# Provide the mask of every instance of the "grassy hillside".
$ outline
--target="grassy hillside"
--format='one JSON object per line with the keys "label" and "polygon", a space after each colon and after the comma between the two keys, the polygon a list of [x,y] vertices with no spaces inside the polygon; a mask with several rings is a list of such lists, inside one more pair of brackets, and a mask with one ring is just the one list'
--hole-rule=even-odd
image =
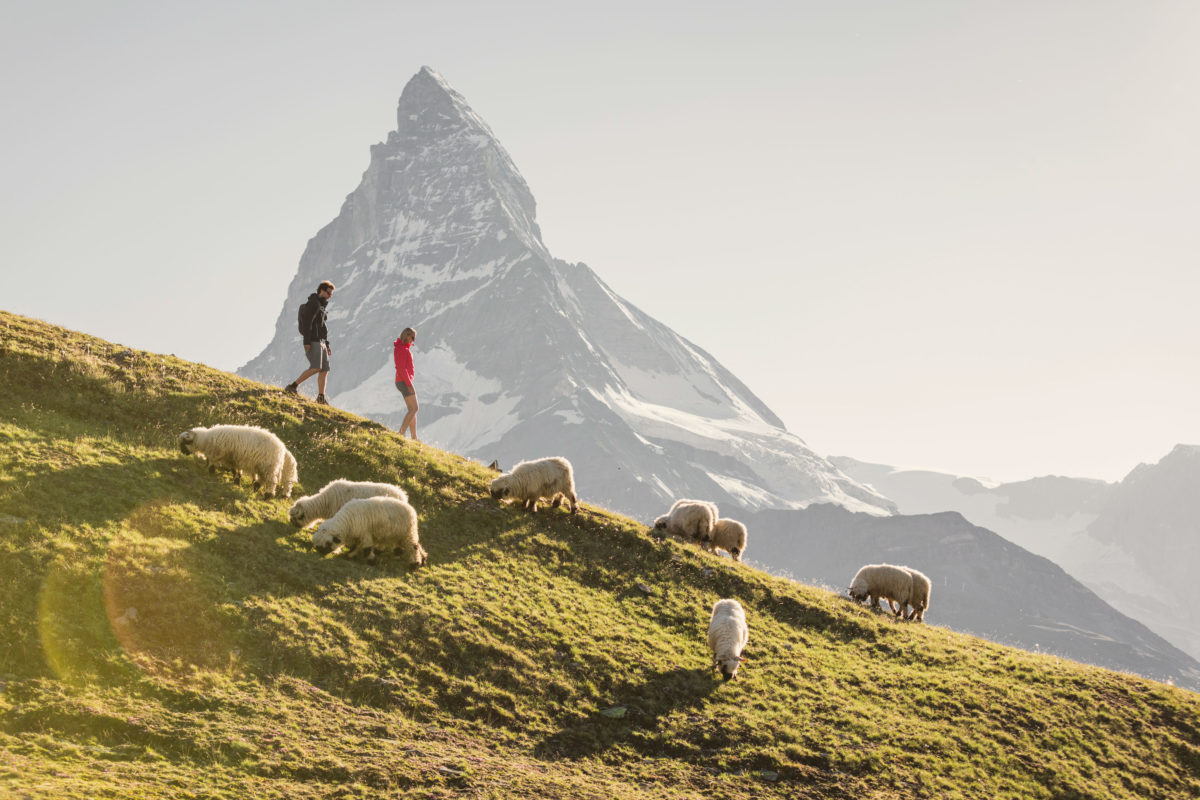
{"label": "grassy hillside", "polygon": [[[64,798],[152,797],[817,798],[1179,798],[1200,796],[1200,696],[1143,679],[1013,650],[928,625],[899,622],[821,590],[794,584],[672,542],[655,542],[641,524],[594,508],[530,515],[490,500],[483,467],[429,447],[418,449],[374,423],[176,358],[137,352],[18,316],[0,316],[0,797]],[[287,500],[261,500],[178,453],[174,437],[189,426],[222,422],[255,423],[276,431],[299,459],[302,491],[313,491],[334,477],[398,481],[417,507],[430,566],[413,573],[393,560],[374,565],[317,555],[286,521]],[[735,596],[747,607],[752,640],[740,680],[722,684],[711,675],[703,635],[712,601]],[[586,500],[588,475],[577,482]]]}

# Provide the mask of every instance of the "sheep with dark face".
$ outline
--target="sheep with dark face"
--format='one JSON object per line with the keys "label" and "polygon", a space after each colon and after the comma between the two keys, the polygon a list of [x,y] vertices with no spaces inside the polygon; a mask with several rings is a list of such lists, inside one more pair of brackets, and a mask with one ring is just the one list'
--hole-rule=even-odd
{"label": "sheep with dark face", "polygon": [[211,473],[220,467],[230,469],[238,483],[243,472],[250,475],[255,489],[261,489],[265,496],[274,496],[276,489],[282,487],[283,497],[289,497],[298,476],[296,460],[276,435],[262,428],[242,425],[217,425],[210,428],[195,427],[178,435],[177,440],[182,454],[206,458]]}
{"label": "sheep with dark face", "polygon": [[498,500],[512,500],[523,504],[526,509],[536,513],[539,501],[548,500],[555,509],[565,500],[569,502],[571,513],[577,513],[578,503],[571,464],[563,457],[549,457],[518,463],[509,473],[503,473],[490,482],[489,491],[492,497]]}
{"label": "sheep with dark face", "polygon": [[727,681],[736,677],[742,659],[742,652],[750,637],[744,609],[738,601],[733,599],[721,599],[716,602],[713,607],[708,630],[708,645],[713,657],[712,667],[719,671],[723,679]]}
{"label": "sheep with dark face", "polygon": [[879,599],[886,599],[893,614],[900,616],[913,595],[913,574],[905,567],[883,564],[866,565],[859,569],[852,581],[848,592],[851,598],[860,602],[867,599],[869,605],[879,609]]}
{"label": "sheep with dark face", "polygon": [[419,541],[417,515],[415,509],[405,501],[392,497],[379,496],[349,500],[333,516],[322,523],[312,535],[312,542],[316,551],[325,554],[339,548],[352,558],[364,552],[372,561],[377,553],[401,552],[407,555],[409,564],[414,567],[424,566],[428,558]]}
{"label": "sheep with dark face", "polygon": [[712,540],[714,531],[719,515],[716,505],[708,501],[681,499],[675,502],[667,513],[657,518],[654,524],[655,529],[662,530],[671,535],[708,547]]}
{"label": "sheep with dark face", "polygon": [[408,496],[403,489],[392,484],[337,479],[330,482],[315,494],[302,497],[291,506],[288,513],[290,523],[299,528],[307,527],[317,521],[330,518],[350,500],[378,496],[389,496],[407,502]]}
{"label": "sheep with dark face", "polygon": [[744,523],[728,518],[719,518],[714,525],[711,541],[705,545],[705,549],[712,551],[719,549],[727,551],[734,561],[740,561],[745,550],[747,541],[747,531]]}

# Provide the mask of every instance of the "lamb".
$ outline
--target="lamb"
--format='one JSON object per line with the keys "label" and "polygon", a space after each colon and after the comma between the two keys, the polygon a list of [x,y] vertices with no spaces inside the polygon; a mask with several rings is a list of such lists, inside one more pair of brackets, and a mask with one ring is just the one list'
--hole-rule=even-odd
{"label": "lamb", "polygon": [[667,513],[657,518],[654,524],[655,529],[664,530],[669,534],[699,543],[703,546],[712,540],[714,531],[719,515],[716,505],[708,501],[681,499],[675,502]]}
{"label": "lamb", "polygon": [[727,681],[735,678],[742,659],[742,652],[748,641],[749,633],[744,609],[738,601],[733,599],[721,599],[714,604],[708,630],[708,646],[713,656],[713,668],[719,670],[723,679]]}
{"label": "lamb", "polygon": [[372,482],[355,482],[344,479],[336,479],[325,485],[318,493],[300,498],[291,507],[288,512],[288,517],[291,524],[299,528],[304,528],[319,520],[331,518],[348,500],[378,496],[389,496],[407,502],[409,497],[402,488],[391,484]]}
{"label": "lamb", "polygon": [[277,487],[282,486],[283,497],[290,497],[293,484],[297,481],[297,467],[296,460],[276,435],[259,427],[239,425],[217,425],[210,428],[197,427],[181,433],[177,438],[181,453],[205,457],[208,462],[210,471],[215,472],[219,466],[232,470],[235,482],[239,482],[243,471],[251,476],[255,489],[261,489],[265,496],[273,497]]}
{"label": "lamb", "polygon": [[722,549],[728,552],[734,561],[741,561],[741,557],[745,550],[747,539],[747,531],[744,523],[728,518],[719,518],[713,528],[711,541],[704,545],[705,549],[712,551],[718,549]]}
{"label": "lamb", "polygon": [[536,513],[539,502],[544,499],[550,500],[553,508],[559,507],[565,499],[570,502],[570,513],[577,513],[578,503],[571,464],[563,457],[549,457],[519,463],[508,473],[503,473],[491,481],[489,490],[492,497],[501,500],[512,499],[522,503],[527,510]]}
{"label": "lamb", "polygon": [[330,518],[325,520],[312,534],[312,543],[319,553],[326,554],[338,547],[345,549],[349,558],[366,551],[369,560],[373,560],[377,552],[391,553],[400,550],[407,551],[411,567],[420,567],[427,563],[428,556],[419,543],[417,514],[414,508],[404,500],[388,496],[350,499]]}
{"label": "lamb", "polygon": [[892,613],[900,617],[913,595],[913,574],[904,567],[882,564],[864,566],[858,570],[849,588],[849,596],[858,602],[868,598],[869,605],[879,608],[879,599],[887,599]]}
{"label": "lamb", "polygon": [[[910,620],[923,621],[924,611],[929,607],[931,592],[931,582],[929,578],[919,571],[909,567],[903,567],[912,575],[912,591],[907,604],[912,606],[912,611],[905,617]],[[902,611],[906,610],[902,607]]]}

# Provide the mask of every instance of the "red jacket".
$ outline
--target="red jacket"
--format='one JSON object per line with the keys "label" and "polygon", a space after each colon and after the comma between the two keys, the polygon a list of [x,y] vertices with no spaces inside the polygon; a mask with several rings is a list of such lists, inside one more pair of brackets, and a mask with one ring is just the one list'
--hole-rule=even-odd
{"label": "red jacket", "polygon": [[414,377],[414,370],[411,352],[411,343],[404,343],[399,337],[394,343],[394,359],[396,370],[396,382],[403,381],[411,385]]}

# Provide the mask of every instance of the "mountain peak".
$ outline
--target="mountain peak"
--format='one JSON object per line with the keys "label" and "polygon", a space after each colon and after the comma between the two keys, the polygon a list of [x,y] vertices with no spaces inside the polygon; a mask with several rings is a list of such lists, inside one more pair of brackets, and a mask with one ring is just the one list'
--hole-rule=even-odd
{"label": "mountain peak", "polygon": [[448,122],[465,123],[472,127],[480,128],[490,139],[494,137],[483,121],[471,110],[464,97],[453,88],[441,74],[427,66],[423,66],[408,82],[402,91],[397,108],[397,132],[403,134],[416,123],[417,127],[427,128],[431,125],[443,126]]}
{"label": "mountain peak", "polygon": [[881,515],[894,512],[894,504],[844,476],[792,434],[752,392],[709,355],[622,299],[587,267],[555,260],[541,240],[533,194],[490,129],[438,72],[424,66],[406,83],[398,104],[398,128],[371,149],[371,164],[337,218],[319,232],[305,251],[271,344],[242,371],[278,383],[295,359],[294,309],[320,280],[333,280],[339,287],[331,324],[343,349],[333,398],[339,405],[393,425],[398,405],[391,352],[386,346],[406,324],[421,330],[422,430],[427,441],[484,460],[508,464],[540,454],[564,455],[587,480],[587,501],[618,503],[616,507],[654,517],[680,496],[702,496],[728,507],[799,507],[815,501],[833,501]]}

